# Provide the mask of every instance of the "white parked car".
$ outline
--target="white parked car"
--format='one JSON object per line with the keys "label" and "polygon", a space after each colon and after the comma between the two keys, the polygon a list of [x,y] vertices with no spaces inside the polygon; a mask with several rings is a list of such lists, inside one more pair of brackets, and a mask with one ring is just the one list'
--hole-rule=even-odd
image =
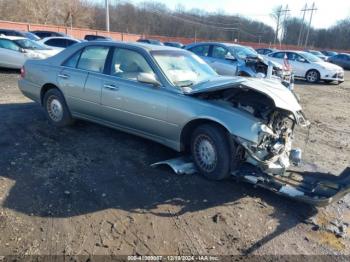
{"label": "white parked car", "polygon": [[328,83],[335,81],[339,83],[344,82],[344,70],[340,67],[336,65],[326,62],[314,55],[310,53],[301,51],[279,51],[271,53],[266,56],[273,61],[283,64],[284,62],[285,55],[287,55],[288,61],[294,73],[295,77],[304,78],[310,83],[314,83],[318,82],[322,80]]}
{"label": "white parked car", "polygon": [[41,44],[26,38],[20,37],[10,36],[6,36],[0,35],[0,67],[10,68],[15,69],[20,69],[24,64],[27,59],[45,59],[54,55],[59,52],[56,50],[50,49]]}
{"label": "white parked car", "polygon": [[77,43],[79,43],[82,41],[73,38],[67,37],[48,37],[37,41],[53,49],[57,49],[57,50],[61,51],[68,47]]}

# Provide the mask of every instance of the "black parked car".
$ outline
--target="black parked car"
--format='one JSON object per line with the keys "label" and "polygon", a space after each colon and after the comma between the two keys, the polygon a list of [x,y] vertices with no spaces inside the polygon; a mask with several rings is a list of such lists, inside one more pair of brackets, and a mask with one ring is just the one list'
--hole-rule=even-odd
{"label": "black parked car", "polygon": [[110,37],[98,35],[85,35],[84,40],[90,41],[99,40],[112,40],[112,38]]}
{"label": "black parked car", "polygon": [[164,44],[158,40],[152,39],[141,39],[137,40],[137,42],[150,44],[155,45],[159,45],[163,46]]}
{"label": "black parked car", "polygon": [[67,37],[67,35],[63,33],[59,32],[49,31],[35,30],[37,31],[29,31],[39,37],[41,39],[49,37]]}
{"label": "black parked car", "polygon": [[11,36],[24,37],[29,39],[32,40],[36,41],[40,39],[40,38],[30,32],[14,30],[6,29],[0,29],[0,35]]}

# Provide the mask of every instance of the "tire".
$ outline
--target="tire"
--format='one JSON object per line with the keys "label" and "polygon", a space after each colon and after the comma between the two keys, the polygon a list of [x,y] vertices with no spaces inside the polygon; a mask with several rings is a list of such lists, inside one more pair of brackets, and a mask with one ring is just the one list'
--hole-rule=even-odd
{"label": "tire", "polygon": [[320,74],[317,70],[311,69],[313,70],[309,70],[306,74],[305,77],[307,81],[307,82],[312,83],[317,83],[320,79]]}
{"label": "tire", "polygon": [[43,101],[43,105],[46,116],[51,124],[58,127],[64,127],[73,124],[74,120],[72,117],[70,112],[67,106],[64,98],[61,92],[57,89],[50,89],[45,93]]}
{"label": "tire", "polygon": [[230,169],[231,165],[232,155],[230,148],[230,144],[228,140],[227,135],[224,129],[210,124],[205,124],[196,128],[192,135],[191,140],[191,153],[195,164],[200,174],[211,180],[221,180],[227,178],[230,174]]}

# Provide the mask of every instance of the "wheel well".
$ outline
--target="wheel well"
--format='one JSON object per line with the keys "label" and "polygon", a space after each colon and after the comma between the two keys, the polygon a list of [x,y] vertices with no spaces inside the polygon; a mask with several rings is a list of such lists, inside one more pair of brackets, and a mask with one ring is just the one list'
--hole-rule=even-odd
{"label": "wheel well", "polygon": [[193,120],[186,124],[181,133],[181,151],[185,151],[189,152],[190,150],[191,135],[198,126],[205,124],[210,124],[222,129],[226,131],[226,133],[229,133],[229,131],[221,124],[215,121],[207,119],[195,119],[197,120]]}
{"label": "wheel well", "polygon": [[316,69],[310,69],[306,72],[305,77],[306,79],[307,75],[310,71],[316,71],[318,74],[320,78],[320,72]]}
{"label": "wheel well", "polygon": [[238,76],[241,76],[250,77],[250,75],[244,71],[240,71],[238,74]]}
{"label": "wheel well", "polygon": [[58,87],[53,84],[49,83],[47,84],[46,84],[41,88],[40,99],[41,104],[43,104],[43,100],[46,92],[51,89],[58,89]]}

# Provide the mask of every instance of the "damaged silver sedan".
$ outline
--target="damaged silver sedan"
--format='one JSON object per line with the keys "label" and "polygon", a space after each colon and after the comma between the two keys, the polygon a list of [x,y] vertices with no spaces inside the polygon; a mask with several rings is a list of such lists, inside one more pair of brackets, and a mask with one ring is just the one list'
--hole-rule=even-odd
{"label": "damaged silver sedan", "polygon": [[[248,79],[237,77],[221,77],[199,57],[190,52],[169,47],[147,45],[136,43],[123,43],[98,41],[77,44],[46,60],[27,61],[22,70],[22,77],[19,81],[19,86],[23,94],[41,104],[50,122],[57,126],[65,126],[73,123],[76,118],[88,120],[150,139],[190,156],[197,171],[209,179],[219,180],[234,175],[239,176],[241,167],[247,164],[270,178],[283,177],[291,164],[298,164],[301,160],[301,151],[292,147],[294,129],[297,125],[307,126],[308,122],[302,113],[302,109],[293,93],[276,80]],[[244,176],[248,182],[262,180],[248,170]],[[291,190],[284,187],[281,192]]]}

